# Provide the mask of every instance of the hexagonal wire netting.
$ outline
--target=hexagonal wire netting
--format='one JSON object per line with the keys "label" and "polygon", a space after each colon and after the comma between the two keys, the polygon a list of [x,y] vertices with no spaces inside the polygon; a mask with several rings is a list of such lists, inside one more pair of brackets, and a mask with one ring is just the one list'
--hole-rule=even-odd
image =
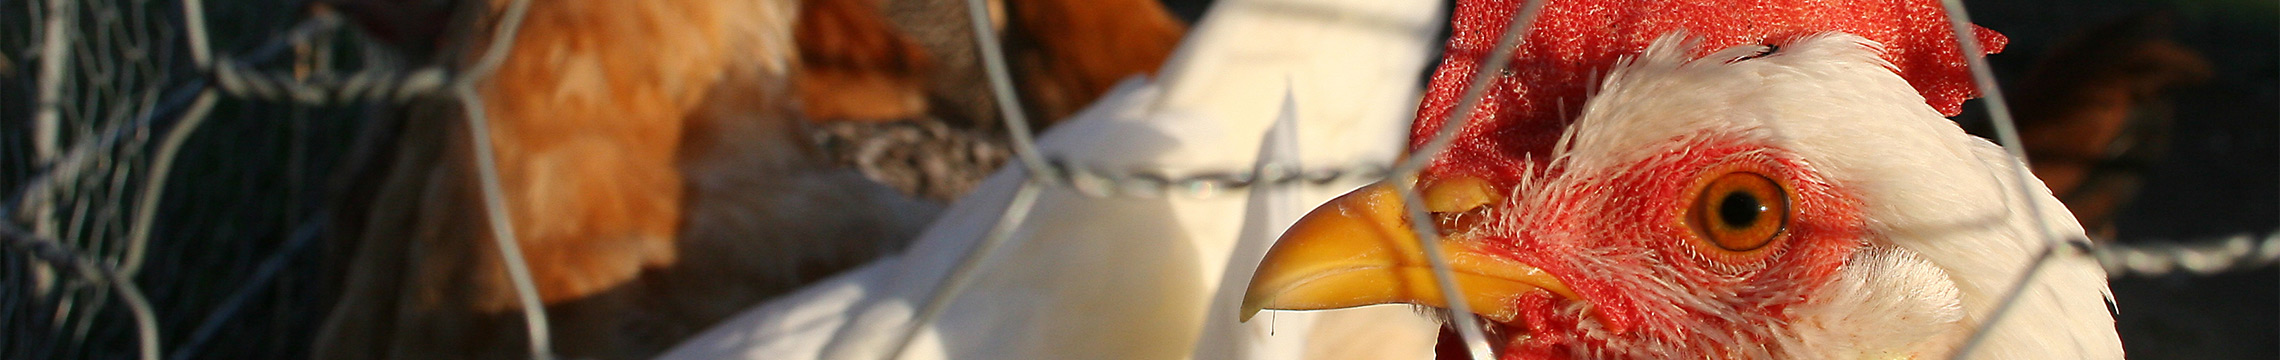
{"label": "hexagonal wire netting", "polygon": [[[452,96],[466,104],[491,225],[527,310],[540,308],[505,221],[480,107],[469,86],[495,68],[530,1],[513,1],[481,61],[466,69],[409,68],[328,17],[275,11],[274,4],[243,2],[209,7],[198,0],[23,0],[1,5],[24,10],[0,12],[0,52],[0,120],[0,179],[0,245],[0,330],[0,357],[28,359],[101,358],[272,358],[304,355],[307,339],[288,336],[223,338],[227,334],[307,334],[327,304],[323,278],[287,270],[323,261],[312,244],[324,225],[319,190],[367,108],[421,96]],[[1091,197],[1160,196],[1171,192],[1295,185],[1356,177],[1410,178],[1455,135],[1449,130],[1395,165],[1307,171],[1231,170],[1184,177],[1100,173],[1039,154],[1018,105],[1001,107],[1018,161],[1032,176],[1001,221],[937,290],[914,328],[933,318],[973,277],[990,269],[980,260],[1012,238],[1038,188],[1070,186]],[[2268,232],[2179,242],[2118,242],[2052,238],[2033,268],[2056,257],[2094,256],[2115,276],[2207,275],[2264,267],[2280,257],[2280,233]],[[1971,61],[1975,81],[1986,93],[1984,117],[2012,155],[2025,157],[1993,71],[1983,58]],[[1019,104],[995,37],[976,36],[998,103]],[[1544,0],[1531,0],[1519,11],[1482,72],[1502,68]],[[1452,315],[1474,358],[1488,358],[1488,343],[1460,301]],[[550,358],[542,311],[525,311],[535,358]],[[1451,118],[1464,120],[1485,93],[1488,76],[1476,74]],[[1420,205],[1410,215],[1425,248],[1438,245]],[[1456,293],[1445,260],[1427,250],[1446,297]],[[1970,25],[1958,1],[1944,1],[1959,33]],[[968,0],[976,28],[988,27],[984,0]],[[168,176],[179,171],[221,175],[188,180]],[[201,131],[230,133],[236,138],[191,136]],[[1407,201],[1417,203],[1413,188],[1398,188]],[[2023,164],[2006,176],[2030,177]],[[1978,45],[1962,36],[1968,54]]]}

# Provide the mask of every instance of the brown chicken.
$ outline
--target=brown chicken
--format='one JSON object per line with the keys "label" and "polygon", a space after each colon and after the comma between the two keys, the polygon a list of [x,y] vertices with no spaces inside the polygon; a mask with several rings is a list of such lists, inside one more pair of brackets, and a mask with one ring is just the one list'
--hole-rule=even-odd
{"label": "brown chicken", "polygon": [[1006,31],[1011,65],[1019,76],[1025,110],[1031,118],[1049,124],[1073,114],[1126,77],[1151,72],[1168,57],[1181,38],[1184,27],[1167,13],[1156,0],[1006,0],[1010,19]]}
{"label": "brown chicken", "polygon": [[2107,22],[2076,34],[2051,48],[2019,83],[2014,107],[2021,135],[2035,172],[2093,235],[2103,238],[2111,236],[2114,213],[2135,196],[2143,181],[2146,163],[2159,159],[2165,151],[2172,121],[2165,92],[2203,82],[2213,75],[2210,64],[2196,52],[2168,39],[2167,29],[2174,26],[2167,15],[2138,15]]}
{"label": "brown chicken", "polygon": [[[1047,125],[1069,115],[1127,76],[1153,73],[1185,33],[1185,26],[1155,0],[989,0],[993,28],[1002,39],[1009,65],[1017,79],[1017,89],[1035,126]],[[916,76],[923,84],[929,116],[956,127],[1001,132],[999,115],[979,58],[964,0],[881,0],[880,13],[908,42],[916,45],[930,59],[922,74]],[[820,39],[803,35],[803,41]],[[810,0],[826,2],[847,0]]]}
{"label": "brown chicken", "polygon": [[795,75],[806,118],[816,122],[874,122],[906,120],[923,116],[928,109],[924,84],[932,61],[918,43],[898,32],[880,12],[877,5],[867,0],[804,0],[794,32],[799,56],[803,68]]}
{"label": "brown chicken", "polygon": [[[840,162],[860,168],[867,176],[908,193],[942,202],[961,196],[1010,156],[1001,119],[977,54],[963,0],[887,0],[873,13],[864,0],[809,0],[819,5],[804,9],[798,38],[805,68],[798,74],[807,114],[820,123],[827,148]],[[992,2],[998,31],[1026,113],[1033,126],[1044,127],[1072,114],[1127,76],[1153,73],[1185,32],[1185,26],[1154,0],[1012,0]],[[888,25],[896,31],[874,31]]]}
{"label": "brown chicken", "polygon": [[[478,86],[488,112],[508,212],[552,322],[555,350],[568,357],[633,358],[647,356],[747,305],[897,248],[935,211],[934,206],[906,198],[827,161],[802,132],[787,80],[795,65],[790,31],[796,5],[789,1],[559,1],[534,4],[500,72]],[[467,133],[454,103],[433,101],[406,109],[401,131],[369,188],[362,223],[343,246],[354,246],[341,297],[317,342],[317,358],[518,358],[525,347],[519,308],[487,229],[468,154]],[[472,53],[442,55],[464,61]]]}
{"label": "brown chicken", "polygon": [[[987,93],[985,87],[944,95],[941,78],[978,78],[971,56],[935,56],[867,0],[707,0],[657,1],[562,0],[534,2],[498,73],[476,85],[486,112],[508,215],[551,322],[552,351],[567,358],[645,358],[747,306],[897,249],[939,210],[938,204],[913,199],[840,164],[808,134],[818,125],[941,120],[944,98]],[[433,97],[395,110],[374,124],[340,179],[333,250],[340,294],[315,341],[315,359],[518,358],[528,354],[521,308],[488,228],[461,106],[451,99]],[[1016,24],[1028,13],[1084,19],[1092,26],[1148,26],[1140,30],[1099,31],[1074,25],[1054,28],[1078,34],[1142,34],[1164,46],[1100,49],[1144,53],[1146,61],[1102,62],[1065,43],[1102,41],[1091,37],[1047,38],[1008,51],[1036,51],[1023,68],[1048,69],[1024,79],[1064,84],[1051,97],[1068,109],[1088,101],[1116,78],[1153,69],[1183,29],[1150,0],[1059,7],[1055,12],[1015,12]],[[341,0],[330,3],[375,38],[418,61],[460,68],[474,60],[510,1]],[[989,134],[991,118],[968,118],[951,126],[971,134]],[[981,168],[953,174],[985,174],[993,162]],[[1128,16],[1151,19],[1137,22],[1107,21]]]}

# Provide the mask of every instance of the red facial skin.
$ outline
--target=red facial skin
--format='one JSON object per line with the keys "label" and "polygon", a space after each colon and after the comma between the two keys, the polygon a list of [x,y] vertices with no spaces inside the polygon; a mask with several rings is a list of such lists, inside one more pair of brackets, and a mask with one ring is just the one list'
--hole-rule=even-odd
{"label": "red facial skin", "polygon": [[[1776,337],[1792,319],[1787,308],[1808,301],[1866,241],[1866,222],[1853,198],[1815,174],[1810,164],[1770,147],[1731,137],[1712,137],[1676,144],[1668,150],[1618,168],[1554,172],[1532,182],[1543,188],[1519,190],[1514,201],[1490,210],[1492,220],[1471,231],[1496,254],[1536,266],[1559,278],[1582,298],[1580,303],[1542,293],[1518,299],[1522,315],[1517,324],[1502,324],[1526,331],[1506,331],[1506,359],[1595,358],[1728,356],[1758,358],[1781,353]],[[1733,172],[1755,173],[1772,180],[1788,195],[1789,218],[1778,235],[1761,248],[1738,252],[1720,248],[1684,221],[1709,180]],[[1587,328],[1603,329],[1601,335],[1589,335]]]}
{"label": "red facial skin", "polygon": [[[1566,186],[1565,191],[1522,191],[1493,206],[1498,215],[1470,230],[1507,257],[1542,268],[1570,286],[1584,300],[1580,303],[1545,294],[1522,297],[1519,323],[1501,324],[1505,359],[1624,357],[1626,351],[1645,358],[1747,357],[1760,352],[1779,353],[1770,339],[1789,318],[1785,310],[1825,283],[1864,242],[1865,222],[1852,198],[1813,173],[1811,165],[1776,148],[1736,136],[1699,136],[1623,168],[1568,175],[1551,162],[1552,148],[1604,74],[1660,36],[1681,31],[1700,40],[1696,55],[1745,44],[1781,44],[1797,37],[1833,31],[1850,33],[1884,44],[1884,58],[1940,112],[1953,116],[1965,99],[1976,96],[1966,64],[1938,2],[1929,0],[1807,1],[1761,0],[1687,1],[1549,1],[1514,56],[1452,146],[1422,172],[1421,183],[1452,176],[1480,177],[1498,189],[1515,189],[1526,179],[1540,187]],[[1791,197],[1792,220],[1772,245],[1742,254],[1722,253],[1683,224],[1684,213],[1706,180],[1733,170],[1757,172],[1781,185]],[[1432,139],[1523,0],[1459,0],[1446,57],[1434,75],[1411,133],[1412,150]],[[1988,54],[2000,51],[2008,39],[1976,26],[1974,36]],[[1647,350],[1640,342],[1663,339],[1683,346]],[[1443,344],[1443,357],[1462,358],[1461,345]],[[1701,334],[1697,329],[1733,329],[1725,334]],[[1603,329],[1612,336],[1588,336],[1588,329]],[[1681,306],[1702,299],[1711,306]],[[1527,169],[1552,169],[1530,175]]]}

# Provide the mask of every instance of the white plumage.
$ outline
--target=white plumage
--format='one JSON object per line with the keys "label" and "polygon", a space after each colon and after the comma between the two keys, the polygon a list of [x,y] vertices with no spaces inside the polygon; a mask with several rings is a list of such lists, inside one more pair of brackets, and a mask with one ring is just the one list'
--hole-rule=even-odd
{"label": "white plumage", "polygon": [[[1571,173],[1593,174],[1673,152],[1670,147],[1699,136],[1738,136],[1791,153],[1860,201],[1869,224],[1868,247],[1850,257],[1833,284],[1820,288],[1804,306],[1790,310],[1797,319],[1787,352],[1802,358],[1946,358],[1984,323],[2044,244],[2046,230],[2052,241],[2083,241],[2083,229],[2038,180],[2019,185],[2017,161],[1994,144],[1969,134],[1922,102],[1923,98],[1879,57],[1874,42],[1844,33],[1828,33],[1796,40],[1774,52],[1757,45],[1730,48],[1696,58],[1688,55],[1696,46],[1681,33],[1663,37],[1633,61],[1611,74],[1572,127],[1560,156]],[[2089,257],[2060,254],[2045,268],[1974,357],[1994,359],[2119,359],[2122,351],[2110,312],[2103,270]],[[1595,181],[1590,176],[1561,176],[1551,181]],[[2040,206],[2040,219],[2030,212],[2030,201]]]}
{"label": "white plumage", "polygon": [[[1245,282],[1266,247],[1297,213],[1361,183],[1242,193],[1242,189],[1207,198],[1094,198],[1063,188],[1046,188],[1014,240],[991,260],[970,289],[919,335],[904,358],[1014,359],[1109,358],[1285,358],[1329,354],[1359,358],[1426,357],[1434,340],[1434,324],[1403,306],[1266,318],[1243,325],[1234,321]],[[1222,1],[1190,34],[1156,81],[1130,80],[1040,139],[1040,150],[1070,164],[1114,171],[1153,170],[1175,177],[1209,171],[1251,169],[1263,162],[1294,164],[1310,169],[1390,163],[1398,153],[1417,91],[1415,83],[1440,17],[1435,2],[1323,1]],[[1018,165],[1000,171],[946,211],[908,250],[740,314],[668,352],[669,359],[880,359],[944,275],[989,231],[1027,175]],[[1283,116],[1282,141],[1262,145],[1262,135]]]}
{"label": "white plumage", "polygon": [[[1945,358],[1984,324],[2045,242],[2079,239],[2081,228],[2039,182],[2014,176],[2016,160],[1939,115],[1860,37],[1833,33],[1793,40],[1777,52],[1757,45],[1726,49],[1697,58],[1683,36],[1667,36],[1612,74],[1588,102],[1556,153],[1565,173],[1528,186],[1591,188],[1592,174],[1613,171],[1646,157],[1686,152],[1671,145],[1701,134],[1735,135],[1792,154],[1859,202],[1869,235],[1828,284],[1809,294],[1766,334],[1777,354],[1806,358]],[[1239,197],[1148,199],[1088,197],[1065,189],[1047,189],[1014,241],[940,320],[923,329],[906,358],[1426,358],[1437,335],[1435,322],[1402,306],[1267,314],[1248,324],[1234,322],[1251,269],[1294,214],[1356,184],[1331,188],[1267,189]],[[1044,152],[1095,169],[1160,169],[1171,175],[1296,163],[1312,168],[1392,160],[1415,90],[1407,85],[1420,64],[1435,13],[1425,5],[1361,1],[1290,3],[1232,1],[1219,4],[1179,50],[1159,81],[1130,81],[1040,140]],[[949,210],[909,251],[747,312],[674,350],[667,358],[880,359],[944,275],[994,224],[1026,174],[1007,168]],[[2061,255],[2025,288],[2026,292],[1975,355],[1985,358],[2120,358],[2102,272],[2087,258]]]}

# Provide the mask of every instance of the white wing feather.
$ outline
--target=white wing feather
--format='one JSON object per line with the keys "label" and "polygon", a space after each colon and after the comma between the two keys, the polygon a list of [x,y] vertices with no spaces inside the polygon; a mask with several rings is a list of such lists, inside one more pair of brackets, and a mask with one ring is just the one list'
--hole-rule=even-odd
{"label": "white wing feather", "polygon": [[[1359,184],[1340,184],[1244,197],[1092,198],[1063,189],[1046,189],[1023,228],[940,320],[924,329],[903,359],[1215,358],[1315,358],[1353,341],[1305,341],[1310,338],[1354,338],[1360,336],[1314,329],[1365,329],[1372,333],[1408,333],[1416,339],[1368,337],[1383,353],[1346,352],[1339,355],[1367,358],[1429,354],[1434,324],[1400,306],[1264,317],[1250,325],[1233,322],[1244,282],[1263,250],[1294,214],[1245,216],[1253,206],[1307,209]],[[1086,110],[1041,137],[1042,152],[1099,170],[1154,169],[1175,177],[1205,171],[1252,168],[1260,161],[1296,162],[1314,168],[1389,162],[1398,154],[1439,13],[1438,3],[1359,0],[1221,1],[1188,36],[1157,82],[1130,79]],[[1016,166],[999,171],[954,205],[907,250],[740,314],[668,352],[665,359],[879,359],[944,275],[993,225],[1026,175]],[[1261,160],[1262,136],[1282,115],[1293,118],[1283,128],[1296,143],[1270,146],[1302,149],[1295,156]],[[1388,326],[1411,326],[1412,331],[1386,331]]]}

